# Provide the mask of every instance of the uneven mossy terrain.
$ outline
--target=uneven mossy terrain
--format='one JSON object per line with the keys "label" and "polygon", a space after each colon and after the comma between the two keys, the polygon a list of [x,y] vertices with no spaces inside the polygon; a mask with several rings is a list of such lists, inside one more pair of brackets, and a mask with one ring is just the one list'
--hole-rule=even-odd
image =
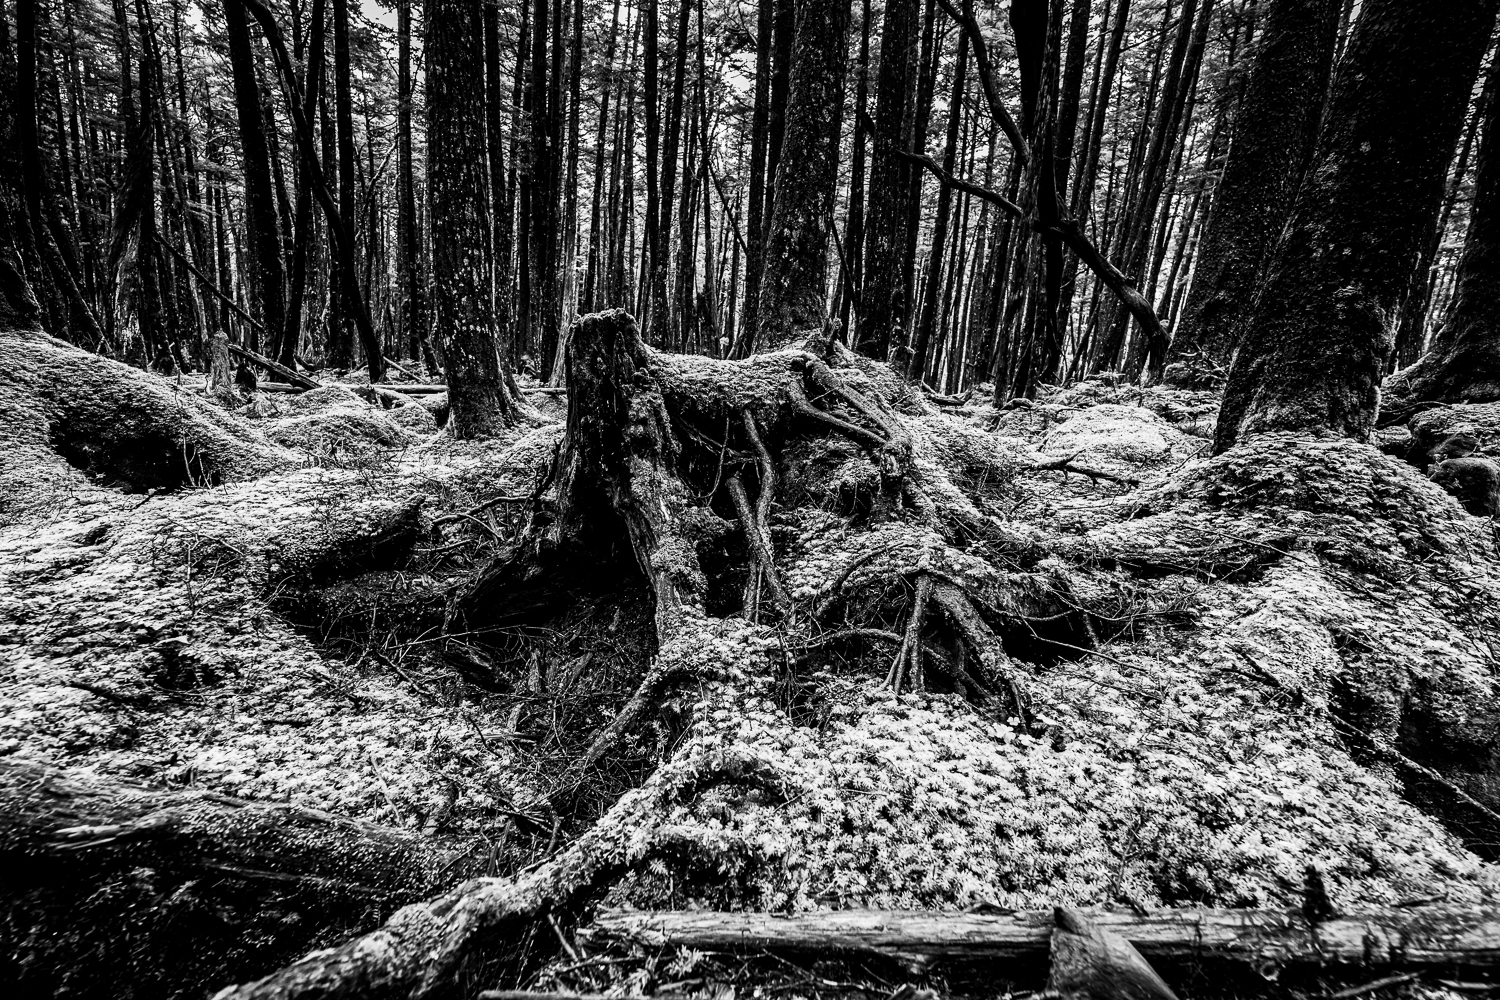
{"label": "uneven mossy terrain", "polygon": [[[196,789],[315,808],[436,838],[454,852],[450,877],[503,876],[550,853],[587,872],[594,900],[645,907],[1034,907],[1058,904],[1285,906],[1299,902],[1305,867],[1316,865],[1340,907],[1430,899],[1493,903],[1500,886],[1489,808],[1500,806],[1495,650],[1500,576],[1492,522],[1469,514],[1414,466],[1354,442],[1265,436],[1211,459],[1212,395],[1091,382],[1008,408],[936,408],[876,366],[835,350],[831,368],[891,412],[911,441],[910,486],[893,512],[880,512],[881,468],[859,441],[804,424],[780,439],[771,543],[792,607],[742,617],[747,549],[723,500],[687,496],[703,590],[664,626],[653,664],[639,635],[648,618],[623,581],[596,579],[548,617],[472,632],[453,613],[473,577],[542,511],[562,424],[535,411],[503,441],[455,443],[422,405],[328,388],[297,397],[260,396],[225,413],[191,385],[114,367],[40,338],[5,340],[0,410],[17,415],[0,482],[18,484],[0,508],[0,754],[160,789]],[[775,385],[799,351],[749,365],[675,360],[670,392],[746,405],[769,426]],[[572,766],[649,669],[663,679],[651,710],[606,759],[580,776]],[[53,380],[75,369],[151,413],[109,436]],[[181,478],[90,458],[173,434],[194,443]],[[230,973],[190,970],[168,990],[184,995],[273,970],[239,945]],[[891,669],[920,601],[928,601],[910,671]],[[713,493],[724,473],[722,457],[684,477],[690,491]],[[26,928],[9,925],[7,948],[24,950]]]}

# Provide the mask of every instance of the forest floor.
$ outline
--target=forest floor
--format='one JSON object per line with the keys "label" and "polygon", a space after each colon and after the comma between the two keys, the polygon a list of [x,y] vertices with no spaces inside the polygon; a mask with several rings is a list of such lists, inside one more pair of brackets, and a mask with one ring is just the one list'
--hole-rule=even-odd
{"label": "forest floor", "polygon": [[[1339,908],[1500,899],[1500,699],[1496,698],[1500,573],[1494,529],[1393,453],[1409,449],[1404,430],[1377,447],[1270,435],[1210,459],[1214,395],[1095,380],[1009,407],[936,406],[891,390],[927,499],[884,522],[865,510],[871,464],[854,442],[828,436],[788,442],[779,459],[786,488],[771,516],[774,557],[798,614],[752,622],[736,613],[744,549],[709,532],[699,550],[708,587],[651,656],[639,638],[650,613],[607,582],[544,622],[467,628],[454,602],[523,533],[563,433],[566,399],[540,392],[509,436],[459,443],[437,425],[440,404],[342,386],[213,403],[192,376],[173,382],[142,373],[68,376],[77,353],[34,337],[7,344],[0,362],[0,659],[0,757],[109,783],[291,805],[409,832],[446,858],[426,889],[512,875],[572,853],[608,869],[592,898],[606,907],[813,910],[830,908],[1031,909],[1055,905],[1297,907],[1312,864]],[[527,985],[578,991],[871,995],[901,984],[888,971],[735,964],[712,956],[582,944],[559,930],[565,950],[522,966]],[[38,909],[4,923],[19,982],[87,995],[98,973],[23,960],[51,916]],[[948,626],[932,634],[926,690],[892,690],[892,659],[914,608],[930,600]],[[651,669],[674,672],[650,713],[584,775],[574,766]],[[161,972],[162,994],[269,974],[298,954],[269,948],[182,983]],[[116,378],[142,415],[135,431],[63,398]],[[996,646],[979,652],[993,687],[951,669],[979,639],[954,593],[970,594]],[[351,931],[310,928],[296,947],[335,946]],[[1462,422],[1499,425],[1479,408],[1450,412],[1438,436]],[[164,420],[179,428],[177,460],[148,430]],[[888,387],[888,375],[847,363],[854,384]],[[353,930],[371,930],[403,897],[363,913]],[[506,985],[481,964],[466,983]],[[1434,982],[1411,981],[1405,991],[1438,996]],[[1178,992],[1215,992],[1201,979]]]}

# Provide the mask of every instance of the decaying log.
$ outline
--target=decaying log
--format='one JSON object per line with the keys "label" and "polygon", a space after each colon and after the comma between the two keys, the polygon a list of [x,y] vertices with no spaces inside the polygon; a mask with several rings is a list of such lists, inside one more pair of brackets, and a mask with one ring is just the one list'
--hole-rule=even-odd
{"label": "decaying log", "polygon": [[373,926],[399,908],[462,879],[478,862],[429,839],[398,830],[284,804],[254,803],[207,791],[148,789],[82,771],[65,770],[11,758],[0,760],[0,951],[25,960],[0,982],[22,987],[22,995],[102,994],[104,982],[128,968],[137,995],[202,994],[226,982],[266,973],[313,947],[326,946]]}
{"label": "decaying log", "polygon": [[199,874],[306,883],[324,892],[405,901],[431,893],[439,883],[431,875],[451,861],[449,853],[407,832],[286,804],[251,802],[204,790],[158,791],[23,760],[0,759],[0,852],[26,856],[31,864],[88,867],[105,858],[108,864],[151,864]]}
{"label": "decaying log", "polygon": [[[1140,916],[1128,911],[1080,910],[1087,922],[1126,939],[1152,962],[1210,960],[1246,965],[1261,972],[1295,966],[1357,966],[1376,969],[1433,967],[1500,970],[1500,909],[1443,905],[1399,907],[1343,914],[1311,926],[1297,910],[1173,909]],[[590,935],[655,947],[670,946],[709,951],[876,954],[927,965],[949,961],[962,964],[1033,960],[1047,956],[1054,924],[1052,911],[1029,911],[1002,915],[851,910],[787,916],[759,913],[605,911],[596,917]]]}
{"label": "decaying log", "polygon": [[1051,965],[1047,989],[1063,1000],[1178,1000],[1177,996],[1130,942],[1117,933],[1100,928],[1074,909],[1059,907],[1054,911],[1055,923],[1050,939]]}

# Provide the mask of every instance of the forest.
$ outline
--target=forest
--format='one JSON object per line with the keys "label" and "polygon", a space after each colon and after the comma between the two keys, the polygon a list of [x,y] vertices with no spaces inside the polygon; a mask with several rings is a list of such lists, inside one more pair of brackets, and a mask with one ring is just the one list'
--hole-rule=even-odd
{"label": "forest", "polygon": [[30,998],[621,1000],[1130,1000],[1488,996],[1500,982],[1500,0],[0,0],[0,857],[0,995]]}

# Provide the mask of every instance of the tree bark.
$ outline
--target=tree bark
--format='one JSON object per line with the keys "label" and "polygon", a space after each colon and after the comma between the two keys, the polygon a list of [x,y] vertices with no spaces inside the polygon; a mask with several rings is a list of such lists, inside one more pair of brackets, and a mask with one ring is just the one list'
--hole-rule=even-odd
{"label": "tree bark", "polygon": [[759,285],[763,268],[763,228],[760,223],[765,214],[766,164],[769,129],[771,58],[773,45],[775,0],[759,0],[757,11],[756,60],[753,109],[752,114],[748,206],[746,220],[746,262],[745,301],[742,332],[734,347],[734,357],[743,357],[752,352],[751,344],[758,326]]}
{"label": "tree bark", "polygon": [[755,342],[761,349],[778,348],[823,326],[826,302],[828,228],[838,183],[839,135],[849,22],[849,0],[806,0],[798,5],[792,57],[789,109],[771,216],[758,313],[759,330]]}
{"label": "tree bark", "polygon": [[911,70],[918,41],[920,5],[916,0],[888,0],[882,27],[877,85],[870,187],[882,195],[873,201],[866,223],[866,239],[861,286],[861,315],[854,341],[860,354],[883,360],[889,355],[894,329],[899,327],[906,308],[900,300],[908,214],[905,194],[910,186],[910,167],[896,154],[905,147],[908,106],[914,99]]}
{"label": "tree bark", "polygon": [[1493,85],[1500,68],[1492,65],[1483,118],[1483,131],[1476,162],[1476,177],[1468,231],[1458,267],[1456,291],[1435,347],[1411,366],[1386,380],[1386,410],[1393,416],[1406,416],[1426,402],[1492,402],[1500,400],[1500,87]]}
{"label": "tree bark", "polygon": [[[1084,911],[1090,923],[1128,939],[1148,960],[1187,963],[1207,959],[1234,964],[1263,975],[1285,967],[1346,965],[1365,969],[1458,967],[1478,970],[1500,968],[1500,909],[1433,905],[1350,913],[1311,925],[1300,912],[1273,910],[1164,910],[1145,917],[1126,911]],[[1052,911],[993,915],[854,910],[788,916],[758,913],[612,911],[598,914],[592,932],[603,939],[623,940],[651,948],[674,947],[712,951],[884,955],[926,968],[937,962],[998,964],[1047,956],[1054,919]]]}
{"label": "tree bark", "polygon": [[397,136],[398,148],[398,248],[397,271],[401,298],[400,335],[412,358],[419,359],[421,342],[427,337],[426,303],[421,277],[422,241],[416,213],[416,190],[414,168],[412,111],[413,95],[411,41],[411,0],[398,0],[397,13],[398,53]]}
{"label": "tree bark", "polygon": [[1364,6],[1338,75],[1317,157],[1301,192],[1275,261],[1261,282],[1249,333],[1232,367],[1216,433],[1215,450],[1222,453],[1248,433],[1283,430],[1369,439],[1378,410],[1379,382],[1392,342],[1388,324],[1405,290],[1420,244],[1438,211],[1446,167],[1459,135],[1472,86],[1495,22],[1497,0],[1471,0],[1439,5],[1414,5],[1396,0],[1375,0]]}
{"label": "tree bark", "polygon": [[482,10],[479,0],[427,0],[425,18],[429,203],[433,246],[432,298],[449,389],[453,433],[463,439],[490,436],[507,426],[513,409],[497,349],[489,293],[488,252],[491,236],[486,170],[486,131]]}
{"label": "tree bark", "polygon": [[[1197,356],[1217,365],[1227,365],[1240,337],[1244,317],[1250,310],[1257,272],[1284,225],[1315,144],[1332,66],[1340,5],[1337,0],[1276,0],[1270,5],[1242,106],[1235,121],[1228,160],[1214,200],[1181,324],[1168,355],[1173,362]],[[1191,376],[1187,369],[1179,369],[1174,378]]]}
{"label": "tree bark", "polygon": [[[909,381],[920,383],[923,379],[931,341],[937,324],[939,292],[951,204],[951,186],[944,184],[940,188],[934,222],[922,308],[913,339],[911,356],[907,360],[906,376]],[[955,167],[959,127],[962,111],[969,46],[967,34],[960,37],[953,77],[952,95],[948,105],[948,123],[943,158],[943,169],[951,175]]]}
{"label": "tree bark", "polygon": [[[468,874],[439,844],[410,833],[287,805],[252,803],[209,792],[149,790],[92,775],[9,758],[0,762],[0,841],[5,861],[0,881],[6,915],[0,940],[7,954],[27,954],[28,962],[0,978],[19,995],[118,993],[120,970],[128,968],[133,991],[155,995],[204,995],[223,984],[270,971],[307,951],[375,925],[401,906],[423,898]],[[140,911],[153,907],[157,919],[140,921]]]}
{"label": "tree bark", "polygon": [[251,266],[249,280],[253,313],[267,330],[283,330],[285,322],[283,257],[271,181],[269,152],[264,129],[264,119],[248,23],[239,0],[225,0],[224,7],[230,56],[233,72],[241,145]]}

